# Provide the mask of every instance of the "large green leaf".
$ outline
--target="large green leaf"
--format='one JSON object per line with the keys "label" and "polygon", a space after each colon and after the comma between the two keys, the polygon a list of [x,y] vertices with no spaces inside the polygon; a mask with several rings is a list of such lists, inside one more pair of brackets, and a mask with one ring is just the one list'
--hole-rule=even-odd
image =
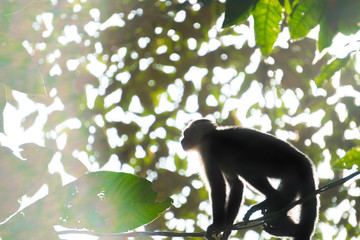
{"label": "large green leaf", "polygon": [[66,207],[61,208],[63,224],[69,227],[83,227],[97,231],[104,232],[121,232],[131,230],[155,220],[164,210],[171,206],[172,200],[169,198],[161,202],[156,200],[157,194],[151,187],[152,183],[133,174],[102,171],[102,172],[89,173],[70,184],[66,186],[60,192],[66,196],[65,201],[63,206],[71,206],[70,208]]}
{"label": "large green leaf", "polygon": [[[87,174],[57,191],[51,193],[46,197],[24,210],[23,213],[17,216],[7,224],[0,229],[0,232],[7,232],[6,236],[12,239],[21,239],[21,236],[26,236],[26,231],[33,231],[37,227],[39,231],[52,232],[52,225],[61,225],[72,228],[84,228],[104,233],[104,232],[113,233],[131,230],[148,223],[155,219],[172,204],[172,199],[168,198],[160,202],[156,200],[158,194],[151,187],[152,183],[135,175],[124,173],[102,171]],[[37,223],[31,229],[27,229],[28,223]]]}
{"label": "large green leaf", "polygon": [[280,26],[279,24],[282,19],[282,7],[278,1],[279,0],[260,0],[257,4],[255,9],[253,13],[255,24],[255,33],[256,41],[260,48],[263,55],[267,56],[271,53],[273,45],[277,38],[280,30]]}
{"label": "large green leaf", "polygon": [[315,26],[319,24],[320,17],[321,17],[324,5],[324,0],[304,0],[299,3],[294,9],[289,19],[290,33],[291,38],[298,39],[306,36]]}

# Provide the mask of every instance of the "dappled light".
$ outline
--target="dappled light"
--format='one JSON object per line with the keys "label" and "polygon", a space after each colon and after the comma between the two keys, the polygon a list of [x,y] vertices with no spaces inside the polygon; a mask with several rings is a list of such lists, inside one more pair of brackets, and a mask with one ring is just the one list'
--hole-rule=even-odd
{"label": "dappled light", "polygon": [[[359,120],[360,116],[360,47],[359,14],[345,15],[346,11],[353,13],[360,5],[351,1],[333,1],[334,6],[325,9],[326,0],[313,5],[313,11],[299,20],[311,0],[295,7],[296,1],[272,1],[272,19],[265,19],[266,1],[250,1],[233,5],[236,1],[214,0],[126,0],[122,1],[80,0],[56,1],[40,0],[27,3],[19,1],[3,1],[0,5],[2,19],[0,25],[4,35],[0,45],[0,113],[1,190],[4,207],[0,207],[0,238],[4,230],[17,231],[16,224],[24,225],[36,222],[32,231],[24,228],[24,236],[39,232],[38,240],[47,234],[56,240],[58,232],[80,229],[104,233],[118,233],[139,228],[143,231],[203,232],[211,222],[211,208],[205,186],[197,174],[200,167],[197,154],[185,154],[179,142],[182,131],[189,121],[203,117],[217,121],[221,125],[236,125],[255,129],[272,134],[292,144],[311,158],[316,166],[321,185],[348,175],[358,168],[360,160],[352,160],[352,156],[357,156],[360,136]],[[319,222],[314,239],[359,239],[360,205],[359,181],[353,181],[322,195]],[[123,192],[133,190],[119,184],[134,183],[133,176],[140,182],[133,198],[141,198],[141,194],[149,193],[151,204],[126,209],[131,197]],[[261,226],[232,232],[235,239],[271,239]],[[246,189],[244,207],[236,220],[240,222],[250,205],[263,200],[263,196]],[[76,239],[76,232],[68,232],[67,239]],[[343,165],[336,163],[339,158],[347,159]],[[85,191],[94,191],[91,200]],[[85,193],[70,188],[83,187]],[[108,188],[103,191],[98,179]],[[350,155],[345,155],[349,150],[356,148]],[[19,210],[26,218],[14,213]],[[49,213],[45,209],[55,206]],[[239,14],[240,9],[250,9]]]}

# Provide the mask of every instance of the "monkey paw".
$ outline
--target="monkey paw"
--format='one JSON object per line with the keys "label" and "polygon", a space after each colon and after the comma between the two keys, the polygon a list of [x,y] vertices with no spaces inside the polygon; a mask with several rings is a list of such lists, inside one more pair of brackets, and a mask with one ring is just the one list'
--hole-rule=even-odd
{"label": "monkey paw", "polygon": [[208,240],[216,240],[216,238],[221,232],[222,226],[217,226],[219,225],[210,224],[212,225],[209,225],[206,232],[205,237]]}

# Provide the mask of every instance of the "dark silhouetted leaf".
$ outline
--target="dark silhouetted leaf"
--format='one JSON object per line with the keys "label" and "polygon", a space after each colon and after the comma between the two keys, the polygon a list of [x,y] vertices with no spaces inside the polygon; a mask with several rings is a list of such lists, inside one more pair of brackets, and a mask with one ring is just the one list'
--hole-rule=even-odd
{"label": "dark silhouetted leaf", "polygon": [[238,0],[227,0],[226,3],[225,17],[222,26],[224,28],[232,26],[232,25],[240,23],[248,18],[251,11],[258,1],[259,0],[250,0],[246,1]]}
{"label": "dark silhouetted leaf", "polygon": [[318,49],[320,52],[324,49],[328,47],[332,44],[332,40],[334,36],[334,32],[329,27],[328,23],[327,18],[323,18],[320,24],[320,29],[318,43]]}

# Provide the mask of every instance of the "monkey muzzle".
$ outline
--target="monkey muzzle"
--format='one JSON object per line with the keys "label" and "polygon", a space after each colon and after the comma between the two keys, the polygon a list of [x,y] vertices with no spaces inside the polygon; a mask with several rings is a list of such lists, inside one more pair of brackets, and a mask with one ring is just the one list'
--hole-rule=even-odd
{"label": "monkey muzzle", "polygon": [[192,144],[193,146],[193,144],[185,139],[184,137],[181,141],[182,148],[186,151],[187,151],[193,148]]}

